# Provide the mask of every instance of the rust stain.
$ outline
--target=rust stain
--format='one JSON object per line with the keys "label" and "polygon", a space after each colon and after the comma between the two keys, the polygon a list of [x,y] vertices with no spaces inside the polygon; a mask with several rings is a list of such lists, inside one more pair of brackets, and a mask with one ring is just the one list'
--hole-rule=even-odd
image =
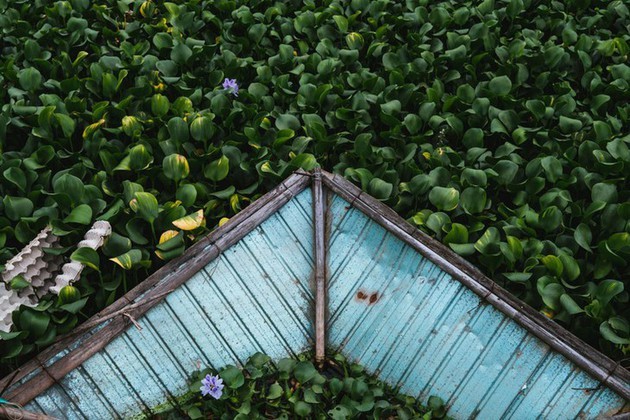
{"label": "rust stain", "polygon": [[367,301],[368,306],[377,303],[381,296],[377,291],[372,292],[368,292],[361,290],[362,289],[358,290],[356,296],[355,296],[358,301]]}

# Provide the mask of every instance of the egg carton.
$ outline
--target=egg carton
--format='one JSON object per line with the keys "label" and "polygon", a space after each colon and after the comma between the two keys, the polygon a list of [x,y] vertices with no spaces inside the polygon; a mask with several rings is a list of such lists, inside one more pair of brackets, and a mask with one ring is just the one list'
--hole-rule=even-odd
{"label": "egg carton", "polygon": [[[106,239],[112,232],[110,223],[106,221],[97,221],[85,235],[83,240],[77,244],[77,248],[88,247],[95,250],[101,247]],[[71,261],[63,265],[61,274],[56,276],[54,280],[54,285],[51,286],[49,291],[57,295],[62,288],[75,282],[79,279],[85,266],[81,263],[76,261]]]}
{"label": "egg carton", "polygon": [[14,278],[19,275],[23,276],[25,280],[32,284],[35,287],[39,287],[39,281],[42,285],[44,280],[53,276],[54,272],[49,272],[47,262],[51,261],[55,256],[44,253],[44,248],[53,248],[58,247],[59,242],[59,238],[53,234],[51,227],[46,227],[39,233],[16,255],[5,264],[5,268],[1,276],[3,281],[8,284]]}
{"label": "egg carton", "polygon": [[0,284],[0,331],[6,332],[10,332],[12,325],[13,325],[12,316],[13,311],[19,309],[20,305],[32,306],[36,306],[36,301],[28,297],[21,297],[13,290],[7,290]]}
{"label": "egg carton", "polygon": [[[0,277],[5,284],[0,283],[0,331],[8,332],[13,324],[12,319],[12,313],[22,305],[33,307],[39,303],[39,299],[49,293],[58,294],[61,288],[74,282],[80,278],[84,265],[74,260],[62,265],[64,257],[45,253],[43,248],[53,248],[59,246],[59,238],[52,234],[51,227],[46,227],[13,258],[5,264],[5,270]],[[106,221],[97,221],[85,235],[83,240],[78,243],[77,247],[89,247],[95,250],[102,246],[105,240],[111,233],[111,225]],[[8,287],[9,282],[18,275],[22,276],[30,285],[20,290],[13,290]],[[60,270],[61,266],[61,274],[55,276]]]}

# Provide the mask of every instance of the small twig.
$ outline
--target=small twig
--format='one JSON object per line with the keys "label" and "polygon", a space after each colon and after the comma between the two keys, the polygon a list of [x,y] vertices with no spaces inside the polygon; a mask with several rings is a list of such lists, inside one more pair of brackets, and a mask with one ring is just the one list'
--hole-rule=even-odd
{"label": "small twig", "polygon": [[124,312],[122,315],[128,318],[134,325],[139,331],[142,331],[142,327],[141,326],[128,312]]}

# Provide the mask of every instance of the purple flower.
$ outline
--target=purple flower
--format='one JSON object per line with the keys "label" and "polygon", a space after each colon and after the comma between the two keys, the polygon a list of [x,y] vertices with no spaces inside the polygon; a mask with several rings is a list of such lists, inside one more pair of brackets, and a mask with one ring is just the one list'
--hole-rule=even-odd
{"label": "purple flower", "polygon": [[226,78],[225,79],[222,85],[224,89],[228,90],[236,97],[238,97],[238,93],[239,87],[237,83],[236,79],[232,79]]}
{"label": "purple flower", "polygon": [[201,382],[203,386],[199,388],[203,396],[209,395],[218,400],[221,397],[223,388],[224,388],[223,381],[219,376],[213,376],[208,374]]}

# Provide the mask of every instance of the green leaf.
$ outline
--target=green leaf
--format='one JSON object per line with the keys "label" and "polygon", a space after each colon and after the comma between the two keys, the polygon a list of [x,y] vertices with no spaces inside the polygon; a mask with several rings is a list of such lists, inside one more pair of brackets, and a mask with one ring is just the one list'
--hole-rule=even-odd
{"label": "green leaf", "polygon": [[463,210],[468,214],[474,214],[481,213],[485,209],[486,203],[486,191],[479,187],[467,187],[462,193],[460,199],[460,204]]}
{"label": "green leaf", "polygon": [[298,382],[304,384],[308,382],[314,378],[318,373],[314,366],[311,362],[307,361],[301,361],[296,364],[294,370],[294,375]]}
{"label": "green leaf", "polygon": [[[603,337],[607,340],[615,344],[620,345],[630,345],[630,339],[628,336],[628,321],[619,317],[613,317],[606,321],[602,322],[600,325],[600,332]],[[626,328],[620,328],[617,330],[613,329],[612,325],[622,325]],[[622,331],[624,330],[626,338],[620,336],[616,331]]]}
{"label": "green leaf", "polygon": [[380,105],[381,109],[381,110],[385,115],[389,115],[392,116],[397,114],[400,113],[402,106],[400,101],[398,100],[393,100],[388,102]]}
{"label": "green leaf", "polygon": [[624,291],[624,285],[621,281],[609,279],[610,280],[604,280],[599,283],[595,292],[595,296],[600,302],[604,306],[608,304],[614,297],[618,295]]}
{"label": "green leaf", "polygon": [[562,177],[563,170],[561,162],[553,156],[547,156],[541,159],[541,165],[545,171],[547,179],[551,182],[554,183]]}
{"label": "green leaf", "polygon": [[34,204],[30,199],[23,197],[13,197],[6,195],[2,201],[6,215],[10,220],[17,221],[24,217],[29,217],[32,213],[34,208]]}
{"label": "green leaf", "polygon": [[564,253],[559,256],[561,262],[564,269],[563,273],[565,278],[569,281],[573,281],[577,279],[580,274],[580,267],[577,261],[572,257]]}
{"label": "green leaf", "polygon": [[25,192],[27,185],[27,179],[25,173],[20,168],[16,167],[11,167],[2,172],[5,179],[15,185],[20,191]]}
{"label": "green leaf", "polygon": [[19,275],[10,280],[9,285],[12,290],[21,290],[25,288],[30,286],[31,284],[27,281],[25,279],[22,275]]}
{"label": "green leaf", "polygon": [[526,108],[531,112],[537,120],[541,120],[545,117],[546,111],[546,107],[544,103],[540,100],[527,100],[526,103]]}
{"label": "green leaf", "polygon": [[130,149],[129,156],[129,167],[131,170],[138,171],[143,170],[148,168],[153,161],[153,156],[149,152],[145,145],[137,145]]}
{"label": "green leaf", "polygon": [[98,253],[94,249],[87,247],[80,247],[71,254],[70,259],[81,263],[99,272],[99,265],[100,261]]}
{"label": "green leaf", "polygon": [[379,178],[374,178],[369,182],[368,189],[368,193],[377,199],[383,201],[387,200],[391,196],[393,189],[393,185]]}
{"label": "green leaf", "polygon": [[80,179],[73,175],[66,173],[59,177],[53,181],[53,188],[55,193],[66,194],[68,195],[73,204],[79,204],[83,197],[85,189],[83,182]]}
{"label": "green leaf", "polygon": [[197,197],[197,189],[191,184],[185,184],[178,187],[176,194],[176,199],[181,201],[184,207],[188,207],[192,206],[195,202]]}
{"label": "green leaf", "polygon": [[310,415],[312,410],[310,405],[307,403],[303,401],[296,401],[295,405],[294,406],[295,414],[300,417],[306,417]]}
{"label": "green leaf", "polygon": [[520,272],[514,272],[510,273],[503,273],[504,276],[509,280],[513,282],[519,283],[528,284],[532,276],[532,273]]}
{"label": "green leaf", "polygon": [[168,122],[167,128],[172,140],[178,144],[182,144],[188,141],[189,137],[189,128],[187,123],[180,117],[172,117]]}
{"label": "green leaf", "polygon": [[185,64],[192,55],[192,51],[187,45],[180,43],[171,50],[170,59],[179,64]]}
{"label": "green leaf", "polygon": [[300,129],[301,125],[299,119],[293,115],[289,114],[283,114],[278,116],[275,123],[276,127],[280,130],[291,129],[295,131]]}
{"label": "green leaf", "polygon": [[226,178],[229,172],[229,160],[227,156],[223,155],[218,159],[213,161],[205,167],[204,172],[204,176],[209,179],[213,181],[220,181]]}
{"label": "green leaf", "polygon": [[474,244],[471,243],[467,244],[459,244],[452,243],[448,244],[450,248],[458,254],[465,257],[473,255],[475,253],[475,249]]}
{"label": "green leaf", "polygon": [[201,116],[194,119],[191,124],[190,128],[190,132],[193,138],[198,141],[206,141],[210,140],[213,136],[216,130],[214,125],[212,121],[209,117]]}
{"label": "green leaf", "polygon": [[42,336],[47,329],[50,322],[50,317],[47,313],[30,309],[26,309],[20,313],[19,322],[20,320],[20,327],[24,330],[29,331],[34,337],[38,337]]}
{"label": "green leaf", "polygon": [[344,16],[338,15],[334,15],[333,18],[340,32],[344,33],[347,32],[348,28],[348,21]]}
{"label": "green leaf", "polygon": [[301,168],[307,171],[311,170],[317,166],[317,161],[314,155],[309,153],[301,153],[291,160],[290,165],[296,168]]}
{"label": "green leaf", "polygon": [[510,93],[512,86],[512,82],[508,76],[498,76],[491,79],[488,85],[490,91],[496,96],[504,96]]}
{"label": "green leaf", "polygon": [[109,259],[117,264],[125,270],[129,270],[140,263],[142,259],[142,252],[137,249],[132,249],[116,257]]}
{"label": "green leaf", "polygon": [[159,94],[154,94],[151,100],[151,110],[154,115],[159,118],[163,117],[168,113],[170,105],[168,98],[166,96]]}
{"label": "green leaf", "polygon": [[138,214],[142,218],[151,224],[158,217],[158,213],[159,209],[157,200],[153,194],[146,192],[136,192],[135,195],[136,208],[134,209]]}
{"label": "green leaf", "polygon": [[236,389],[240,387],[245,383],[245,379],[243,374],[241,370],[231,365],[226,367],[220,372],[220,376],[224,381],[227,386],[232,389]]}
{"label": "green leaf", "polygon": [[412,114],[408,114],[403,120],[403,124],[412,135],[418,133],[422,127],[423,123],[422,119],[417,115]]}
{"label": "green leaf", "polygon": [[615,184],[601,182],[593,185],[591,192],[591,198],[594,203],[598,201],[606,203],[616,203],[618,196],[617,189]]}
{"label": "green leaf", "polygon": [[544,303],[550,308],[555,311],[560,310],[560,298],[565,292],[564,288],[560,284],[556,283],[549,283],[540,290],[540,293]]}
{"label": "green leaf", "polygon": [[451,188],[441,187],[437,186],[432,189],[429,194],[429,199],[432,204],[440,210],[447,211],[453,210],[457,207],[459,203],[460,193],[455,188]]}
{"label": "green leaf", "polygon": [[519,168],[517,164],[509,160],[501,160],[493,168],[498,174],[497,182],[501,185],[507,185],[511,183],[514,179],[517,173]]}
{"label": "green leaf", "polygon": [[361,50],[364,44],[364,39],[362,35],[358,33],[354,32],[352,32],[347,35],[346,34],[345,40],[347,45],[349,49],[354,50]]}
{"label": "green leaf", "polygon": [[467,243],[469,238],[468,229],[464,225],[457,223],[453,223],[447,235],[443,238],[443,242],[447,244],[454,243],[459,244],[463,244]]}
{"label": "green leaf", "polygon": [[584,311],[573,299],[572,297],[565,293],[561,295],[559,299],[562,306],[569,314],[574,315],[579,313],[583,313]]}
{"label": "green leaf", "polygon": [[20,70],[18,74],[18,79],[21,87],[25,90],[30,92],[34,92],[41,86],[42,82],[42,76],[40,71],[33,67]]}
{"label": "green leaf", "polygon": [[486,173],[482,170],[470,168],[465,168],[462,172],[461,181],[464,186],[468,185],[472,186],[485,187],[487,183],[487,177]]}
{"label": "green leaf", "polygon": [[524,9],[524,5],[523,0],[510,0],[506,8],[506,12],[508,16],[512,19],[516,18]]}
{"label": "green leaf", "polygon": [[270,386],[266,396],[266,398],[272,400],[280,398],[283,394],[283,389],[278,383],[277,381]]}
{"label": "green leaf", "polygon": [[544,210],[540,217],[540,224],[543,229],[547,232],[551,232],[557,229],[561,225],[563,218],[562,212],[555,206],[551,206]]}
{"label": "green leaf", "polygon": [[581,121],[576,119],[569,118],[564,116],[560,116],[559,121],[559,126],[562,132],[567,133],[571,133],[579,131],[583,125]]}
{"label": "green leaf", "polygon": [[555,276],[560,277],[564,269],[564,267],[561,261],[557,256],[551,255],[546,256],[542,257],[541,261],[546,268]]}
{"label": "green leaf", "polygon": [[67,303],[60,306],[60,308],[68,312],[73,314],[77,314],[78,312],[84,308],[89,298],[90,297],[86,297],[70,303]]}
{"label": "green leaf", "polygon": [[79,224],[86,225],[90,224],[92,219],[92,209],[89,205],[85,204],[81,204],[73,209],[71,212],[64,220],[65,223],[75,223]]}
{"label": "green leaf", "polygon": [[190,171],[188,161],[185,157],[179,154],[172,154],[165,157],[162,164],[164,173],[166,177],[177,182],[187,177]]}
{"label": "green leaf", "polygon": [[489,227],[484,233],[476,242],[474,246],[477,251],[484,255],[498,255],[500,252],[499,241],[500,243],[500,235],[498,229],[494,227]]}

